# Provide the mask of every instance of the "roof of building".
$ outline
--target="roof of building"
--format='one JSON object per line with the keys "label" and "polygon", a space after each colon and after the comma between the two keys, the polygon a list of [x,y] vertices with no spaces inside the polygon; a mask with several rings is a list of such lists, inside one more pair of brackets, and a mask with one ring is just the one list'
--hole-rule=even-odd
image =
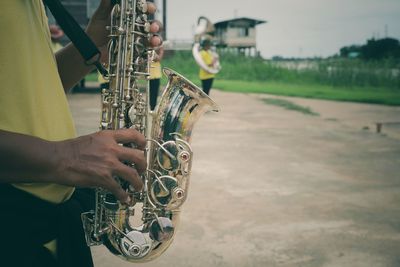
{"label": "roof of building", "polygon": [[244,17],[239,17],[241,18],[236,18],[228,20],[226,20],[214,23],[214,26],[217,28],[224,28],[228,26],[229,25],[243,25],[243,23],[247,24],[249,26],[253,27],[259,24],[266,23],[268,22],[264,20],[260,20]]}

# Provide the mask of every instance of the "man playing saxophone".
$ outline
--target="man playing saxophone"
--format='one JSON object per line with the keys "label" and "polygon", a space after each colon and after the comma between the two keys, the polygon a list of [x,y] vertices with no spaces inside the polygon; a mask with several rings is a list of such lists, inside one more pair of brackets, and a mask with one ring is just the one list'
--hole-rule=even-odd
{"label": "man playing saxophone", "polygon": [[[146,144],[144,136],[134,129],[106,130],[77,138],[65,94],[94,67],[86,65],[73,44],[69,44],[54,55],[51,50],[50,37],[45,10],[41,0],[26,0],[22,1],[1,1],[0,6],[0,77],[2,84],[0,102],[0,204],[1,213],[0,227],[3,231],[0,246],[0,266],[93,266],[90,251],[86,246],[79,214],[84,210],[73,194],[76,187],[99,187],[110,190],[121,203],[129,202],[128,195],[113,178],[116,175],[127,181],[138,191],[143,186],[139,175],[146,169],[146,162],[143,150]],[[85,30],[102,52],[106,51],[108,39],[106,27],[110,22],[111,0],[103,0]],[[159,46],[162,42],[159,36],[153,35],[148,42],[153,46]],[[157,22],[150,25],[150,33],[157,33],[160,26]],[[148,13],[154,13],[156,7],[148,2]],[[128,148],[119,144],[136,143],[135,148]],[[136,170],[127,166],[126,162],[135,164]],[[103,53],[102,62],[106,61],[107,53]]]}

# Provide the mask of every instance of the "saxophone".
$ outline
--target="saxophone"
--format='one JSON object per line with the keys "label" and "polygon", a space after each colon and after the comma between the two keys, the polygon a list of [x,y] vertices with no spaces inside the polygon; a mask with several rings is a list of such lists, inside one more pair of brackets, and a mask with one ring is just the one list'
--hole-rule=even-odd
{"label": "saxophone", "polygon": [[122,179],[114,177],[132,198],[131,204],[120,203],[109,191],[101,188],[95,188],[95,210],[81,214],[87,244],[91,246],[103,244],[114,254],[129,262],[146,262],[158,257],[169,247],[172,242],[179,219],[180,208],[187,198],[193,153],[189,142],[194,124],[208,110],[218,111],[218,107],[204,92],[177,72],[167,68],[162,69],[169,81],[154,112],[149,111],[148,82],[150,64],[155,51],[148,47],[150,23],[146,16],[147,6],[145,0],[117,0],[112,10],[108,50],[109,56],[107,80],[109,84],[108,88],[102,90],[101,96],[102,102],[100,130],[127,128],[134,128],[145,135],[147,142],[145,153],[147,161],[147,169],[141,176],[144,186],[139,192]]}

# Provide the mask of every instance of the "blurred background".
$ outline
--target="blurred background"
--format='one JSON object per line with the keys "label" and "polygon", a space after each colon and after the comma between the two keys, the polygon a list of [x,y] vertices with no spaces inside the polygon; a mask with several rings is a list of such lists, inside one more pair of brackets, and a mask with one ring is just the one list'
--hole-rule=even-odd
{"label": "blurred background", "polygon": [[[216,1],[210,0],[194,1],[176,0],[170,1],[164,0],[153,0],[158,7],[156,19],[163,21],[166,26],[167,39],[171,41],[185,41],[189,43],[193,42],[193,37],[198,17],[206,15],[213,23],[245,17],[266,22],[256,26],[256,33],[257,49],[263,58],[270,59],[274,57],[297,58],[329,57],[340,53],[340,48],[353,45],[363,45],[370,39],[380,39],[390,37],[400,39],[400,2],[396,0],[356,0],[352,1],[338,0],[329,1],[325,0],[283,0],[279,1],[269,0],[251,0],[247,1],[231,0]],[[63,2],[83,27],[88,20],[100,1],[96,0],[63,0]]]}
{"label": "blurred background", "polygon": [[[198,85],[198,68],[191,54],[196,26],[200,16],[206,16],[214,25],[216,30],[213,41],[218,52],[223,70],[218,74],[214,84],[216,89],[228,91],[264,93],[383,104],[396,105],[400,103],[399,93],[400,85],[399,71],[400,53],[400,2],[396,0],[357,0],[353,1],[335,0],[303,0],[299,1],[289,0],[276,1],[268,0],[250,0],[245,2],[237,0],[215,1],[153,0],[159,6],[154,18],[162,22],[166,28],[162,34],[165,41],[164,45],[166,52],[162,65],[176,69]],[[100,0],[63,0],[64,4],[84,28]],[[82,82],[74,89],[78,90],[96,87],[97,75],[93,73]],[[64,36],[60,42],[64,44],[69,40]],[[49,13],[50,24],[56,23]]]}

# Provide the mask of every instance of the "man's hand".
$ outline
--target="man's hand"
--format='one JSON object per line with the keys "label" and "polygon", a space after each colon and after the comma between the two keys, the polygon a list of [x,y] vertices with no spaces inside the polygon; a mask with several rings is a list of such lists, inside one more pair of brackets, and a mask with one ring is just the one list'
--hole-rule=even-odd
{"label": "man's hand", "polygon": [[[114,131],[106,130],[74,139],[58,142],[55,143],[54,149],[55,153],[54,155],[58,163],[54,175],[57,183],[73,186],[88,187],[101,187],[110,191],[122,202],[127,202],[128,196],[113,177],[117,176],[127,181],[137,190],[141,190],[143,185],[140,174],[146,170],[146,160],[144,154],[144,150],[146,143],[144,136],[135,130],[129,129],[122,129]],[[131,148],[120,145],[134,143],[137,148]],[[130,167],[123,163],[133,163],[135,168]]]}
{"label": "man's hand", "polygon": [[[108,56],[107,51],[107,45],[109,40],[108,36],[109,32],[106,28],[106,26],[110,26],[111,18],[111,13],[112,9],[111,0],[102,0],[98,8],[93,15],[90,21],[86,30],[87,33],[91,38],[102,53],[102,61],[105,62]],[[156,47],[161,45],[162,41],[161,37],[155,34],[159,32],[161,28],[161,23],[158,21],[153,21],[150,26],[150,34],[149,43],[152,47]],[[147,14],[154,14],[156,10],[156,6],[151,2],[147,2]]]}

